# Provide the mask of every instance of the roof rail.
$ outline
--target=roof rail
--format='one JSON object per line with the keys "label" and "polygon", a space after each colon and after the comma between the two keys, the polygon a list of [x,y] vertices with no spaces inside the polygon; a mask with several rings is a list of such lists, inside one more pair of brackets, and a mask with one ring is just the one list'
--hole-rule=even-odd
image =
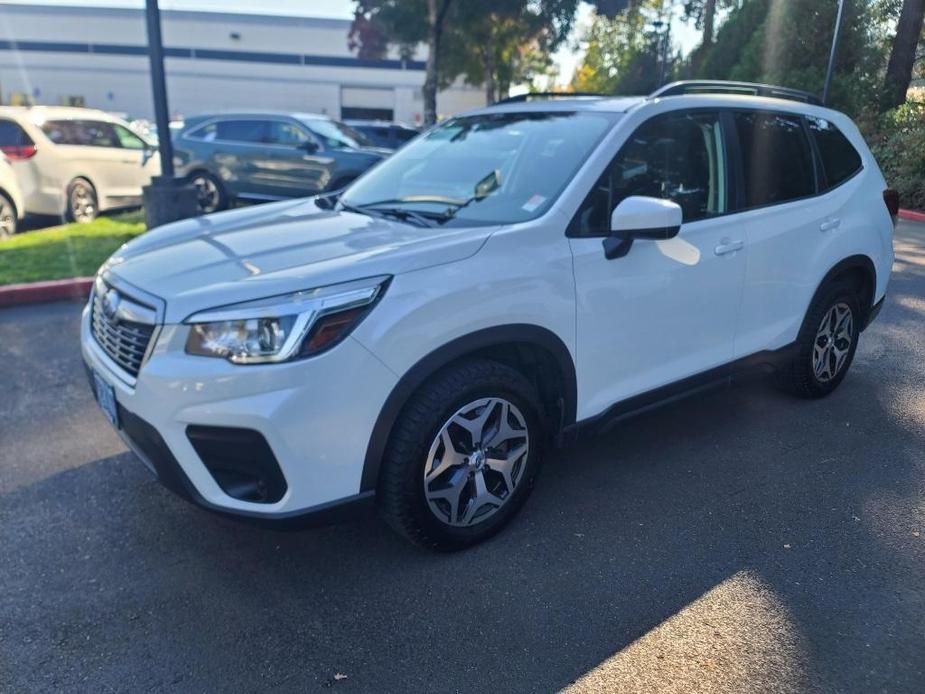
{"label": "roof rail", "polygon": [[608,95],[600,93],[586,92],[535,92],[521,94],[503,99],[498,101],[494,105],[510,104],[515,103],[523,103],[531,100],[540,99],[566,99],[578,97],[607,97]]}
{"label": "roof rail", "polygon": [[752,95],[770,97],[799,101],[810,104],[822,105],[820,98],[809,92],[790,88],[757,83],[716,80],[691,80],[673,82],[662,87],[651,93],[648,98],[687,94],[733,94]]}

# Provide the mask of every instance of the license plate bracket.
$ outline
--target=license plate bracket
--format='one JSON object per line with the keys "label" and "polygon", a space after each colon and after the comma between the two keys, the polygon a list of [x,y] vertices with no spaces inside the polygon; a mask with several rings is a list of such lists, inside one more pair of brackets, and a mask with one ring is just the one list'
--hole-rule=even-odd
{"label": "license plate bracket", "polygon": [[110,422],[116,429],[120,429],[118,410],[113,386],[110,385],[94,371],[93,376],[94,393],[97,401],[104,414]]}

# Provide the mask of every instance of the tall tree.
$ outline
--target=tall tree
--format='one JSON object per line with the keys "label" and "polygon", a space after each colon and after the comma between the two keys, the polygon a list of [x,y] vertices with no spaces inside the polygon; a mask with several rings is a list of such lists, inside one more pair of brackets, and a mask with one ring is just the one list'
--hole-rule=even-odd
{"label": "tall tree", "polygon": [[923,21],[925,21],[925,0],[904,0],[890,54],[881,103],[885,110],[904,104],[911,80],[916,59],[916,52],[923,30]]}
{"label": "tall tree", "polygon": [[713,46],[715,35],[716,14],[719,9],[727,9],[736,5],[737,0],[684,0],[683,11],[685,18],[693,21],[696,27],[701,30],[701,41],[699,46],[692,51],[690,58],[690,72],[695,74]]}
{"label": "tall tree", "polygon": [[[398,47],[403,58],[410,58],[420,43],[426,43],[428,51],[423,92],[425,125],[436,122],[436,96],[438,88],[449,83],[461,73],[471,78],[480,71],[488,93],[494,96],[505,90],[508,84],[541,63],[543,53],[565,37],[573,22],[578,0],[426,0],[354,0],[356,7],[348,44],[363,57],[383,57],[390,45]],[[445,43],[468,42],[469,49],[478,56],[478,69],[454,61],[446,70],[444,62]],[[593,0],[599,12],[610,16],[644,0]],[[518,66],[523,72],[512,71],[511,66]],[[492,17],[500,20],[492,25]]]}
{"label": "tall tree", "polygon": [[577,7],[577,0],[467,0],[457,4],[452,13],[453,32],[448,33],[444,61],[444,83],[462,74],[470,84],[484,85],[487,103],[492,103],[506,94],[512,83],[529,82],[537,75],[547,70],[551,63],[551,54],[566,38]]}
{"label": "tall tree", "polygon": [[454,4],[453,0],[357,0],[353,23],[349,37],[350,45],[364,57],[383,57],[389,45],[398,45],[403,58],[411,58],[418,43],[427,44],[426,72],[423,89],[424,111],[424,122],[428,125],[436,121],[436,98],[439,76],[441,45],[448,13]]}

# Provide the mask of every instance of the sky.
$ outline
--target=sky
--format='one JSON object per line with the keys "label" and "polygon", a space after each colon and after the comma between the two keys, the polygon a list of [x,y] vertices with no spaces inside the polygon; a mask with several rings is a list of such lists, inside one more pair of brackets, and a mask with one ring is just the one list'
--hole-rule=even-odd
{"label": "sky", "polygon": [[[259,13],[348,19],[352,19],[354,3],[350,0],[259,0]],[[581,38],[590,25],[592,11],[590,5],[581,3],[571,37],[554,55],[553,59],[559,73],[558,83],[567,84],[581,61],[583,53],[579,46]],[[181,9],[255,13],[253,0],[160,0],[160,9]],[[28,4],[83,5],[114,7],[144,7],[144,0],[0,0],[0,4]],[[673,42],[687,52],[698,42],[698,34],[692,25],[686,24],[676,19],[672,25]]]}

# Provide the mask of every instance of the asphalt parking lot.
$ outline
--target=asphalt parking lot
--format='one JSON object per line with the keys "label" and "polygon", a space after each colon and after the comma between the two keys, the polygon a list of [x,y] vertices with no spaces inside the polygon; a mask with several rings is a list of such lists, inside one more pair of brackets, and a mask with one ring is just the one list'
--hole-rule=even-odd
{"label": "asphalt parking lot", "polygon": [[0,310],[0,690],[5,692],[308,691],[326,687],[346,692],[545,692],[570,687],[579,692],[922,692],[925,685],[925,225],[901,224],[890,296],[877,322],[863,335],[854,366],[842,387],[826,401],[798,402],[755,380],[657,410],[550,457],[529,505],[508,530],[486,545],[455,555],[431,555],[404,543],[374,519],[291,534],[256,529],[205,513],[170,495],[125,448],[94,404],[81,366],[77,342],[79,305],[68,303]]}

